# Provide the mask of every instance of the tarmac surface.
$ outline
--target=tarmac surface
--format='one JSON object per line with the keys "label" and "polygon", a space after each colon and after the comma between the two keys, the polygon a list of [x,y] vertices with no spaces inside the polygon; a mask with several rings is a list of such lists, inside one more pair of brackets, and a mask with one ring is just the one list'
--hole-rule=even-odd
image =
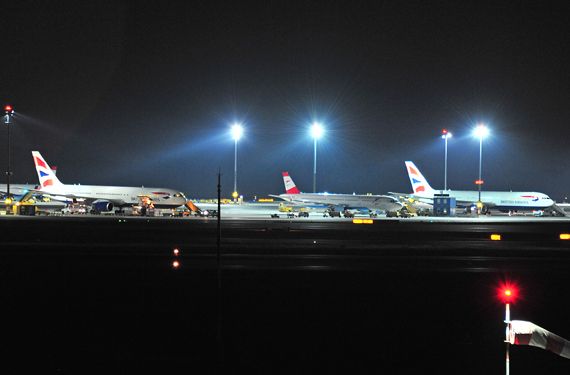
{"label": "tarmac surface", "polygon": [[[190,218],[79,216],[67,217],[0,217],[4,235],[0,240],[0,280],[4,286],[2,295],[6,365],[19,373],[30,370],[43,373],[187,372],[212,373],[357,373],[388,372],[397,374],[438,373],[501,373],[505,372],[504,305],[497,298],[497,288],[507,280],[518,284],[519,297],[511,307],[513,319],[528,320],[562,337],[570,337],[570,303],[567,296],[570,240],[562,240],[559,234],[570,233],[570,219],[514,217],[375,219],[372,224],[355,224],[351,219],[327,218],[311,213],[310,218],[272,219],[268,214],[275,207],[246,215],[222,209],[221,231],[216,218]],[[535,347],[511,346],[511,373],[567,373],[570,361]],[[501,240],[491,240],[493,234],[501,235]]]}

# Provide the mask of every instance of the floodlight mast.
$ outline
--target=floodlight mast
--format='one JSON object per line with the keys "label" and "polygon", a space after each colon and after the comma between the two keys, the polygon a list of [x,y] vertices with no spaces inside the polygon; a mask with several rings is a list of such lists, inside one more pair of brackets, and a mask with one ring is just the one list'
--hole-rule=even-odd
{"label": "floodlight mast", "polygon": [[482,181],[481,177],[482,161],[482,141],[483,137],[487,134],[487,130],[484,126],[483,124],[479,124],[476,130],[475,131],[475,135],[479,137],[480,141],[480,148],[479,169],[479,178],[477,184],[479,185],[478,188],[478,212],[480,215],[482,206],[481,201],[481,189]]}
{"label": "floodlight mast", "polygon": [[5,108],[6,115],[5,116],[5,122],[7,125],[7,156],[8,162],[7,173],[7,192],[5,200],[6,210],[6,214],[9,215],[13,214],[11,207],[11,201],[12,203],[10,192],[10,178],[12,173],[11,170],[10,144],[10,121],[11,117],[14,113],[14,111],[10,105],[7,105]]}
{"label": "floodlight mast", "polygon": [[313,189],[313,193],[316,193],[316,182],[317,150],[317,140],[322,134],[323,130],[321,126],[316,122],[313,123],[312,131],[312,135],[314,139],[314,168]]}
{"label": "floodlight mast", "polygon": [[447,144],[448,138],[452,137],[451,136],[451,132],[450,134],[446,129],[443,129],[443,133],[442,138],[445,139],[445,157],[444,176],[444,190],[447,190]]}
{"label": "floodlight mast", "polygon": [[237,143],[242,133],[242,128],[240,125],[236,124],[232,127],[232,131],[233,137],[235,141],[235,147],[234,168],[234,193],[233,191],[234,202],[235,204],[237,197]]}

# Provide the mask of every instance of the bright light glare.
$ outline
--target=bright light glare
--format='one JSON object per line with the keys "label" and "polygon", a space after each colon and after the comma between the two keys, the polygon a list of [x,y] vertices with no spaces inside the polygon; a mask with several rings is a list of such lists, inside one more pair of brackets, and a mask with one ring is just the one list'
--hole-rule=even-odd
{"label": "bright light glare", "polygon": [[356,224],[373,224],[373,220],[369,219],[353,219],[353,223]]}
{"label": "bright light glare", "polygon": [[323,131],[322,127],[317,123],[313,123],[312,132],[312,136],[316,138],[318,138],[322,135]]}
{"label": "bright light glare", "polygon": [[485,128],[483,124],[480,124],[476,129],[474,133],[475,133],[475,135],[479,137],[483,137],[487,135],[488,134],[488,130]]}
{"label": "bright light glare", "polygon": [[515,284],[511,283],[507,283],[500,285],[497,291],[499,299],[500,299],[505,303],[512,303],[517,299],[518,295],[519,289]]}
{"label": "bright light glare", "polygon": [[232,128],[233,139],[238,140],[240,137],[242,133],[242,127],[236,124]]}

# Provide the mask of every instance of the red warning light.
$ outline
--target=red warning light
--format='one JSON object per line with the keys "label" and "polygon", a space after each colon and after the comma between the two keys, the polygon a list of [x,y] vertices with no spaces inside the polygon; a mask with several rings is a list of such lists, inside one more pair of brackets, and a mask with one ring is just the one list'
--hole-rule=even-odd
{"label": "red warning light", "polygon": [[179,266],[179,262],[178,261],[174,261],[176,262],[173,262],[173,267],[177,268]]}
{"label": "red warning light", "polygon": [[499,296],[501,300],[505,303],[512,303],[517,297],[518,293],[518,289],[515,285],[511,284],[503,284],[499,289]]}
{"label": "red warning light", "polygon": [[483,181],[481,180],[477,180],[474,182],[478,185],[483,184]]}
{"label": "red warning light", "polygon": [[177,249],[175,249],[174,252],[175,255],[178,255],[179,254],[179,250]]}
{"label": "red warning light", "polygon": [[443,129],[443,133],[444,135],[447,134],[447,130],[445,129]]}

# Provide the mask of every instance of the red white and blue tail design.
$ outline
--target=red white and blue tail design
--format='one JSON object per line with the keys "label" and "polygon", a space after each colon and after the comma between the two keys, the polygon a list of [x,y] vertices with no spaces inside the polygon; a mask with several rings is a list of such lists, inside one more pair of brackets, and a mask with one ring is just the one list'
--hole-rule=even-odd
{"label": "red white and blue tail design", "polygon": [[39,180],[41,186],[39,190],[47,190],[53,187],[58,187],[63,185],[58,179],[55,174],[46,162],[38,151],[32,151],[34,161]]}
{"label": "red white and blue tail design", "polygon": [[410,181],[412,186],[413,194],[417,195],[433,197],[434,193],[435,192],[421,173],[414,163],[410,161],[405,162]]}
{"label": "red white and blue tail design", "polygon": [[287,172],[283,172],[283,176],[286,192],[288,194],[300,194],[300,192],[296,186],[292,179]]}

